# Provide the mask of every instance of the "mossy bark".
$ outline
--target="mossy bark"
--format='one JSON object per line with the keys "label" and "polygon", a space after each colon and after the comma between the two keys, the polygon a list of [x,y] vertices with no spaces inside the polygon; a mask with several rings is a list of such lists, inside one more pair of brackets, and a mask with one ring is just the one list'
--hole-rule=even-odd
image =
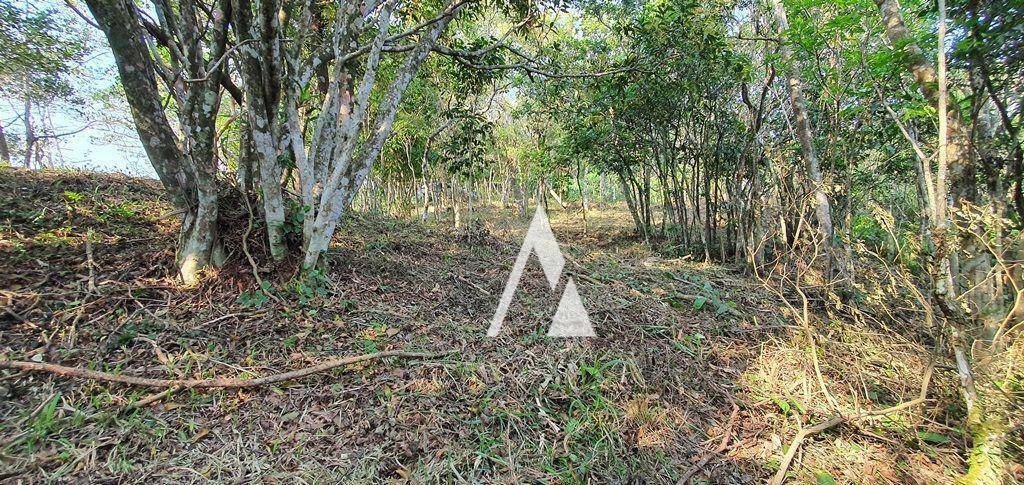
{"label": "mossy bark", "polygon": [[968,462],[968,470],[956,483],[965,485],[982,485],[1002,483],[1002,478],[1005,467],[1003,451],[1006,435],[1006,429],[1002,413],[984,408],[984,401],[977,402],[968,419],[968,430],[972,439],[972,445],[969,451]]}

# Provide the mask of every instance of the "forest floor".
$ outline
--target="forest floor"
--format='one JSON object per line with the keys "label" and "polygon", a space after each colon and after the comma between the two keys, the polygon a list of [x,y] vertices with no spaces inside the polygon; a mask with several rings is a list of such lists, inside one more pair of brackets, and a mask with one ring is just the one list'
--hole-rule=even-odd
{"label": "forest floor", "polygon": [[[586,233],[577,212],[552,211],[552,223],[598,337],[585,340],[545,337],[562,289],[551,291],[535,258],[531,260],[499,338],[484,336],[528,223],[505,210],[458,230],[447,225],[355,214],[337,231],[324,290],[279,283],[272,299],[261,298],[237,246],[228,248],[235,263],[193,288],[180,287],[169,277],[177,222],[154,182],[113,175],[0,169],[0,358],[43,361],[149,377],[255,377],[307,366],[332,357],[401,349],[443,353],[430,359],[390,358],[359,363],[300,380],[246,390],[196,390],[174,393],[143,407],[132,405],[160,390],[9,371],[0,371],[0,478],[12,481],[312,481],[358,483],[452,482],[674,483],[689,475],[697,483],[761,483],[771,476],[797,430],[833,416],[815,380],[806,338],[776,296],[736,269],[654,254],[629,234],[629,217],[620,209],[591,210]],[[831,429],[806,441],[788,471],[800,483],[946,483],[963,470],[964,445],[956,428],[961,411],[948,363],[938,362],[925,407]],[[881,408],[917,397],[930,353],[926,338],[901,330],[900,320],[843,322],[816,317],[822,373],[835,399],[852,408]]]}

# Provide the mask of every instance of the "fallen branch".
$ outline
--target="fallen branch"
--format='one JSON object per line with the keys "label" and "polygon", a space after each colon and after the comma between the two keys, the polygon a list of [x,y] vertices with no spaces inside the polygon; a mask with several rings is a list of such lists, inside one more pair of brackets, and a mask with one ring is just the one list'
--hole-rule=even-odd
{"label": "fallen branch", "polygon": [[808,428],[801,428],[790,444],[786,454],[781,461],[777,472],[769,483],[771,485],[782,485],[791,462],[805,438],[824,431],[841,424],[855,421],[866,418],[883,416],[898,411],[922,404],[927,401],[925,393],[931,374],[930,366],[927,371],[922,393],[918,398],[889,407],[881,410],[867,411],[847,416],[838,415],[826,421]]}
{"label": "fallen branch", "polygon": [[883,409],[869,410],[846,416],[840,414],[823,423],[818,424],[809,428],[802,428],[793,439],[793,441],[778,465],[778,471],[768,484],[780,485],[785,478],[785,472],[790,468],[790,464],[801,445],[807,437],[846,423],[854,422],[866,417],[878,417],[911,407],[925,403],[928,399],[928,388],[932,382],[932,375],[935,365],[934,355],[925,368],[925,378],[921,383],[921,391],[916,399],[912,399]]}
{"label": "fallen branch", "polygon": [[441,354],[401,351],[384,351],[374,353],[328,360],[318,365],[296,370],[252,379],[230,378],[196,379],[159,379],[121,375],[81,368],[64,366],[56,364],[9,360],[0,360],[0,369],[14,369],[32,372],[47,372],[63,376],[147,387],[174,388],[249,388],[298,379],[346,365],[387,357],[428,358],[435,357]]}
{"label": "fallen branch", "polygon": [[786,453],[780,463],[779,469],[775,475],[769,483],[771,485],[779,485],[783,483],[790,464],[800,446],[805,438],[829,429],[842,423],[848,422],[851,418],[841,416],[837,416],[827,421],[808,428],[801,428],[791,443]]}

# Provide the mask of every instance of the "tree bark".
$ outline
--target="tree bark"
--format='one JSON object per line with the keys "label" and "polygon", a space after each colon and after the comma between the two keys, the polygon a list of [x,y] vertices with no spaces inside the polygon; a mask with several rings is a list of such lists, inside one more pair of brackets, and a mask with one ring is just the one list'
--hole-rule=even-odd
{"label": "tree bark", "polygon": [[[213,261],[217,244],[218,197],[216,184],[215,139],[215,119],[219,109],[222,66],[207,72],[205,54],[196,16],[196,7],[191,0],[182,1],[179,5],[180,18],[175,18],[177,46],[172,35],[163,40],[176,48],[172,58],[179,78],[186,76],[197,81],[177,84],[171,90],[178,104],[178,114],[184,140],[180,142],[171,127],[164,109],[156,81],[157,66],[150,56],[145,33],[133,4],[114,0],[88,0],[87,5],[106,36],[116,63],[135,126],[150,161],[176,209],[183,215],[176,259],[181,279],[187,283],[195,283],[199,271]],[[213,24],[209,33],[214,40],[214,47],[209,53],[215,60],[223,53],[227,39],[225,3],[216,6],[212,17],[223,19]],[[167,22],[169,12],[161,11],[163,21]]]}
{"label": "tree bark", "polygon": [[3,130],[2,124],[0,124],[0,162],[5,166],[10,166],[11,160],[9,150],[8,143],[5,132]]}
{"label": "tree bark", "polygon": [[[875,0],[885,26],[886,36],[894,47],[902,46],[901,56],[906,67],[914,77],[923,96],[937,109],[939,102],[938,75],[936,68],[928,61],[920,47],[912,41],[912,37],[903,20],[898,0]],[[974,200],[973,192],[974,182],[967,178],[972,168],[970,159],[969,134],[964,118],[956,103],[948,105],[946,120],[948,143],[948,175],[949,185],[953,190],[953,197],[968,200]],[[939,213],[945,212],[946,197],[939,196],[937,201],[941,205],[936,208]]]}
{"label": "tree bark", "polygon": [[[955,103],[947,103],[945,0],[938,0],[938,69],[928,62],[919,46],[913,43],[903,21],[898,0],[875,0],[885,25],[886,35],[894,46],[902,46],[906,66],[913,75],[921,92],[938,111],[939,125],[938,161],[931,206],[930,233],[923,236],[934,241],[934,264],[932,270],[932,294],[950,325],[951,339],[967,409],[966,428],[973,442],[968,456],[968,472],[961,478],[960,483],[998,483],[1003,473],[1003,448],[1006,437],[1006,409],[999,408],[1002,397],[990,382],[975,382],[971,359],[972,354],[981,354],[974,363],[988,367],[985,372],[998,369],[1005,354],[994,354],[991,330],[984,329],[979,340],[974,337],[974,323],[961,307],[957,295],[955,259],[957,255],[956,244],[946,233],[953,224],[954,216],[949,207],[950,199],[955,207],[976,201],[973,161],[970,148],[970,136],[963,115]],[[979,309],[992,297],[985,289],[989,263],[984,250],[973,243],[972,227],[965,227],[959,242],[959,249],[968,261],[967,284],[970,291],[969,295]],[[921,164],[926,176],[930,168],[925,164]]]}
{"label": "tree bark", "polygon": [[391,133],[393,122],[406,89],[422,63],[452,19],[466,4],[460,3],[444,12],[428,31],[423,33],[404,63],[400,66],[377,111],[377,116],[369,131],[370,135],[356,157],[355,145],[358,141],[358,131],[363,122],[369,100],[370,90],[374,84],[380,53],[386,36],[391,6],[385,4],[377,34],[372,44],[369,56],[353,107],[342,129],[343,140],[338,143],[338,152],[335,157],[335,166],[321,196],[313,231],[303,258],[303,267],[309,270],[317,266],[332,237],[341,215],[350,205],[369,174],[387,138]]}
{"label": "tree bark", "polygon": [[278,19],[273,0],[257,1],[255,18],[253,14],[253,5],[247,0],[232,0],[232,8],[235,30],[240,42],[246,42],[239,50],[239,66],[242,77],[247,117],[253,152],[257,162],[270,254],[275,261],[282,261],[286,252],[284,230],[285,213],[281,183],[282,169],[278,160],[279,150],[279,128],[277,120],[277,103],[276,95],[280,90],[275,81],[279,79],[280,59],[273,47],[278,42],[277,35]]}
{"label": "tree bark", "polygon": [[771,0],[777,29],[781,40],[780,49],[782,60],[787,73],[787,86],[794,119],[794,126],[801,148],[806,167],[807,174],[812,184],[816,219],[823,243],[830,256],[830,263],[835,276],[845,278],[846,272],[845,261],[837,245],[831,213],[831,204],[827,194],[823,176],[813,139],[813,134],[798,68],[786,36],[789,28],[788,19],[781,0]]}
{"label": "tree bark", "polygon": [[87,4],[94,17],[103,30],[114,57],[136,129],[145,151],[172,203],[179,209],[189,209],[195,205],[194,183],[187,174],[182,164],[182,156],[176,139],[163,109],[154,73],[154,65],[148,54],[149,49],[145,41],[145,34],[139,23],[135,10],[127,8],[128,4],[114,0],[87,0]]}
{"label": "tree bark", "polygon": [[36,142],[32,117],[31,98],[27,91],[25,95],[24,108],[22,118],[25,131],[25,151],[24,162],[25,168],[32,168],[32,158],[34,146]]}

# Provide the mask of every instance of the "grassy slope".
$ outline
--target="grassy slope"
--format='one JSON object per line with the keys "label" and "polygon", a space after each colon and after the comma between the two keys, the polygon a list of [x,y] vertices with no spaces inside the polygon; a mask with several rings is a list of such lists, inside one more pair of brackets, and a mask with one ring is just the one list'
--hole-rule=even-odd
{"label": "grassy slope", "polygon": [[[373,361],[275,388],[181,393],[139,411],[126,406],[154,391],[32,375],[2,373],[0,386],[0,477],[27,478],[215,480],[317,478],[363,482],[412,478],[429,481],[673,482],[730,432],[726,450],[713,456],[694,479],[712,482],[760,482],[769,477],[799,423],[817,423],[829,417],[829,409],[816,386],[805,340],[774,299],[743,276],[724,268],[656,257],[624,235],[622,213],[594,212],[586,235],[574,214],[557,213],[552,219],[599,337],[583,341],[544,338],[559,293],[550,291],[538,265],[531,263],[499,339],[483,336],[518,248],[524,223],[505,214],[463,230],[359,215],[346,222],[333,246],[327,293],[303,304],[295,288],[278,286],[285,307],[271,301],[258,308],[239,304],[239,295],[254,286],[237,247],[231,265],[197,288],[179,288],[167,277],[176,223],[152,182],[106,175],[0,169],[0,357],[44,360],[149,376],[253,376],[293,369],[333,356],[392,349],[451,351],[450,356],[425,362]],[[926,410],[833,430],[808,442],[791,471],[803,483],[828,474],[840,482],[944,482],[961,470],[962,445],[948,426],[957,407],[954,389],[938,385]],[[820,323],[823,372],[833,394],[844,404],[883,407],[916,396],[928,351],[917,341],[876,322]],[[716,303],[734,306],[740,316],[716,313]],[[726,430],[733,401],[740,407],[735,424]],[[698,311],[694,296],[710,301]]]}

